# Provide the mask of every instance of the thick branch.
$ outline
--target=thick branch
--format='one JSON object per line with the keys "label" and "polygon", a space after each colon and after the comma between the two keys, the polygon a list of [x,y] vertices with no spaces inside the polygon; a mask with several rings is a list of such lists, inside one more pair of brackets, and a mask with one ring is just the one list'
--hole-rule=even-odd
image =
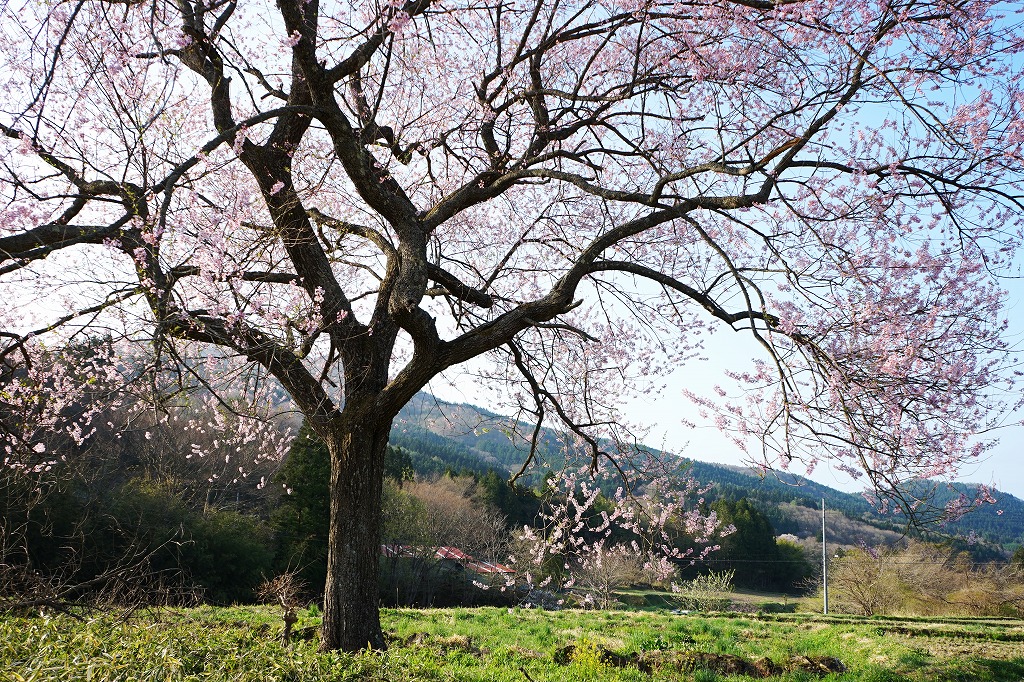
{"label": "thick branch", "polygon": [[434,264],[427,264],[428,274],[430,278],[445,288],[449,294],[459,299],[483,308],[489,308],[493,306],[493,298],[485,292],[471,287],[463,283],[454,275]]}
{"label": "thick branch", "polygon": [[83,226],[48,223],[26,231],[22,233],[0,238],[0,263],[13,260],[15,262],[0,269],[0,275],[25,266],[30,262],[44,258],[51,253],[76,244],[98,244],[121,237],[126,227],[135,216],[127,213],[114,223],[104,226]]}
{"label": "thick branch", "polygon": [[723,308],[709,295],[685,284],[674,278],[661,272],[636,263],[604,260],[593,263],[588,269],[589,273],[611,271],[617,271],[630,273],[650,280],[683,294],[697,303],[715,317],[725,322],[731,326],[740,321],[763,321],[767,327],[773,328],[778,325],[778,317],[767,313],[748,309],[740,312],[730,313]]}

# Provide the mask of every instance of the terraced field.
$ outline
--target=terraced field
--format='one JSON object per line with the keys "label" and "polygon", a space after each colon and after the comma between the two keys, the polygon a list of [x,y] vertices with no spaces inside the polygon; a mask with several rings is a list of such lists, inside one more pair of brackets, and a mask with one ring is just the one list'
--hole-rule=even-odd
{"label": "terraced field", "polygon": [[296,627],[297,639],[287,646],[281,640],[282,624],[274,610],[265,607],[140,610],[129,614],[83,615],[83,620],[62,616],[7,617],[0,622],[0,679],[10,681],[105,680],[246,680],[287,681],[370,680],[393,681],[446,680],[532,682],[629,680],[815,680],[1015,681],[1024,679],[1024,621],[996,619],[937,619],[826,617],[807,614],[751,614],[675,615],[664,612],[611,611],[595,612],[484,608],[468,609],[385,610],[383,616],[390,643],[389,651],[354,654],[318,653],[314,634],[319,615],[315,606],[303,611]]}

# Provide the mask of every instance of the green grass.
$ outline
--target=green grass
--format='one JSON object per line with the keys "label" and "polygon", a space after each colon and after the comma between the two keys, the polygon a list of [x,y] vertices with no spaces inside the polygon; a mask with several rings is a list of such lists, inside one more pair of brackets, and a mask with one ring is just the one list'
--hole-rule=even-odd
{"label": "green grass", "polygon": [[[743,589],[737,589],[722,596],[747,611],[756,611],[760,605],[767,603],[793,606],[797,611],[817,613],[822,607],[820,598],[811,596],[795,596],[782,593],[757,592]],[[624,608],[647,611],[659,611],[678,608],[678,599],[671,593],[661,589],[643,588],[617,590],[616,595]]]}
{"label": "green grass", "polygon": [[[766,659],[779,668],[771,680],[810,681],[820,676],[794,667],[794,662],[833,657],[845,664],[847,672],[827,674],[826,681],[995,681],[1024,679],[1024,652],[1016,635],[1024,634],[1024,622],[1007,620],[858,618],[806,614],[683,616],[641,611],[559,612],[490,608],[473,609],[383,610],[382,617],[391,647],[385,653],[321,654],[311,638],[286,647],[278,640],[282,625],[274,610],[262,607],[206,608],[138,612],[126,621],[107,614],[82,622],[65,617],[0,618],[0,681],[129,680],[168,682],[210,680],[323,681],[360,680],[522,682],[576,682],[690,680],[748,680],[754,677],[717,670],[720,661],[731,660],[748,667]],[[301,612],[296,629],[315,627],[319,614],[315,608]]]}

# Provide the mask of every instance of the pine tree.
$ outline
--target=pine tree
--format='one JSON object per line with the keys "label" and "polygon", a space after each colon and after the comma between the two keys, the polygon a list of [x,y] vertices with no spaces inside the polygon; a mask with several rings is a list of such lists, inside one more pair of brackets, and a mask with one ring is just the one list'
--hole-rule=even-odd
{"label": "pine tree", "polygon": [[285,492],[273,517],[278,537],[276,564],[279,571],[296,570],[310,589],[318,593],[323,591],[326,579],[327,540],[329,528],[329,497],[330,459],[328,449],[304,420],[302,426],[277,477]]}

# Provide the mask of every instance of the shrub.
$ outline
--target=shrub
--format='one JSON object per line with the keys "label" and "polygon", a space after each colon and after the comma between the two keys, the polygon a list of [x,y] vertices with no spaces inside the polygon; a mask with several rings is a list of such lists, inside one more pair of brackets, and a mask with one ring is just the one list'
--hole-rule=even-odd
{"label": "shrub", "polygon": [[902,548],[885,548],[878,550],[852,550],[832,562],[829,571],[829,586],[837,608],[865,615],[880,615],[889,614],[994,616],[1019,614],[1024,608],[1024,576],[1013,564],[1002,567],[973,565],[966,554],[957,552],[949,547],[920,542],[912,542]]}
{"label": "shrub", "polygon": [[171,491],[149,482],[132,481],[111,495],[111,502],[98,528],[87,537],[92,544],[136,543],[140,551],[152,552],[149,563],[152,571],[163,574],[181,574],[177,582],[198,588],[205,600],[220,604],[251,603],[255,600],[254,590],[271,569],[273,554],[272,533],[261,520],[231,511],[190,509]]}
{"label": "shrub", "polygon": [[719,611],[728,609],[731,602],[730,596],[733,590],[733,584],[734,570],[728,570],[719,572],[710,572],[678,585],[673,583],[672,588],[680,607],[687,610],[704,611]]}
{"label": "shrub", "polygon": [[253,603],[255,591],[267,574],[271,573],[274,554],[271,530],[260,520],[231,511],[213,511],[197,517],[192,517],[186,531],[186,542],[182,550],[182,568],[187,570],[192,580],[204,589],[204,596],[207,601],[220,604]]}

